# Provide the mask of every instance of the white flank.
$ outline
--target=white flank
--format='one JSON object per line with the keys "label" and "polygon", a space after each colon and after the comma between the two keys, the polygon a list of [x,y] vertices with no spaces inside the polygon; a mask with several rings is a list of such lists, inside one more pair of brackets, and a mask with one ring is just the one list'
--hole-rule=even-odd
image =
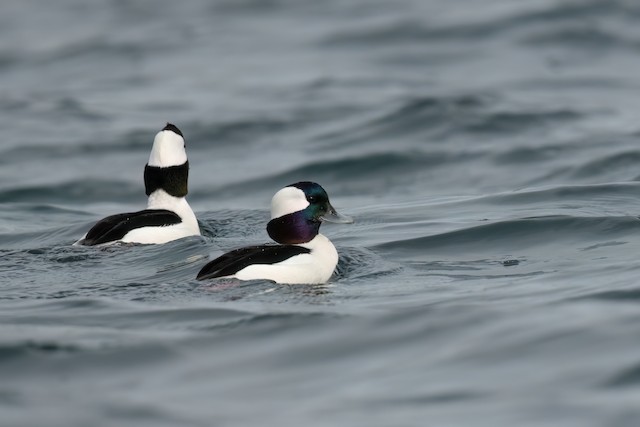
{"label": "white flank", "polygon": [[194,235],[200,235],[200,231],[196,217],[185,198],[180,198],[169,195],[164,190],[158,189],[149,196],[147,209],[166,209],[174,212],[181,217],[182,222],[174,225],[154,227],[145,227],[133,230],[126,234],[121,240],[123,242],[132,242],[144,244],[160,244],[181,238]]}
{"label": "white flank", "polygon": [[322,234],[318,234],[314,239],[307,243],[298,245],[311,249],[311,253],[294,256],[282,262],[274,264],[253,264],[241,270],[232,277],[242,280],[271,280],[283,284],[322,284],[327,282],[333,274],[338,261],[338,254],[336,249],[329,239]]}

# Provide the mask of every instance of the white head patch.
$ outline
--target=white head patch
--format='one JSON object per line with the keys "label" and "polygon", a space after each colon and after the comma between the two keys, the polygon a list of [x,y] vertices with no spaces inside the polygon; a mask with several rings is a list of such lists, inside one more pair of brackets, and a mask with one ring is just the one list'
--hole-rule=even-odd
{"label": "white head patch", "polygon": [[184,164],[187,160],[184,140],[181,136],[170,130],[164,130],[159,132],[155,137],[148,163],[149,166],[162,167],[176,166]]}
{"label": "white head patch", "polygon": [[295,187],[285,187],[277,192],[273,197],[271,203],[271,218],[273,219],[298,211],[303,210],[309,206],[309,203],[306,199],[305,193],[301,190]]}

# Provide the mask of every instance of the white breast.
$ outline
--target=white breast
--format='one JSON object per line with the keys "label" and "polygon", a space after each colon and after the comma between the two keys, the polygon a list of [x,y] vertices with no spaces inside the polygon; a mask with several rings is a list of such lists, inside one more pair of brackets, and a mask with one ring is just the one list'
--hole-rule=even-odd
{"label": "white breast", "polygon": [[319,284],[326,283],[332,275],[338,262],[338,253],[330,240],[319,233],[314,239],[307,243],[299,245],[311,249],[309,254],[297,255],[279,263],[273,264],[254,264],[241,270],[232,277],[242,280],[270,280],[284,284]]}

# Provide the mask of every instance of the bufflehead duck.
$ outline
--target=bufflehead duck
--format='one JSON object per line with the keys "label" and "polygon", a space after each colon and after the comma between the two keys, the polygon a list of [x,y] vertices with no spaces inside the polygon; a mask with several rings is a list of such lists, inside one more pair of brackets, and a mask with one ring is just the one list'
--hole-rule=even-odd
{"label": "bufflehead duck", "polygon": [[330,203],[327,193],[319,184],[312,182],[299,182],[279,190],[273,197],[271,203],[271,219],[267,226],[268,235],[278,244],[245,247],[231,251],[206,264],[197,275],[197,280],[216,278],[236,278],[242,280],[251,280],[262,279],[284,284],[319,284],[327,282],[333,273],[338,261],[338,254],[334,246],[328,238],[319,233],[321,222],[352,223],[352,219],[337,213]]}
{"label": "bufflehead duck", "polygon": [[148,197],[147,209],[136,212],[118,214],[107,217],[96,223],[83,238],[74,244],[91,246],[117,242],[123,242],[147,244],[161,244],[187,236],[200,235],[200,230],[195,215],[186,200],[189,165],[185,149],[185,141],[182,133],[175,125],[168,123],[155,137],[149,160],[145,167],[144,174],[145,190]]}

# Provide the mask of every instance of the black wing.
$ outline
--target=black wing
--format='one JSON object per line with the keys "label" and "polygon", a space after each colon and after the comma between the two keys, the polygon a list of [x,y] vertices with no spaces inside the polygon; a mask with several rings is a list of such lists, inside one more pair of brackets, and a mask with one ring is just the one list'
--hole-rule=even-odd
{"label": "black wing", "polygon": [[262,245],[241,248],[229,252],[209,262],[201,269],[196,278],[198,280],[208,279],[232,275],[246,267],[253,264],[272,264],[282,262],[296,255],[310,253],[310,249],[294,245]]}
{"label": "black wing", "polygon": [[182,222],[181,218],[174,212],[167,210],[145,210],[137,212],[117,214],[102,219],[91,228],[84,239],[78,244],[90,246],[119,240],[123,238],[129,231],[146,226],[166,226],[176,224]]}

